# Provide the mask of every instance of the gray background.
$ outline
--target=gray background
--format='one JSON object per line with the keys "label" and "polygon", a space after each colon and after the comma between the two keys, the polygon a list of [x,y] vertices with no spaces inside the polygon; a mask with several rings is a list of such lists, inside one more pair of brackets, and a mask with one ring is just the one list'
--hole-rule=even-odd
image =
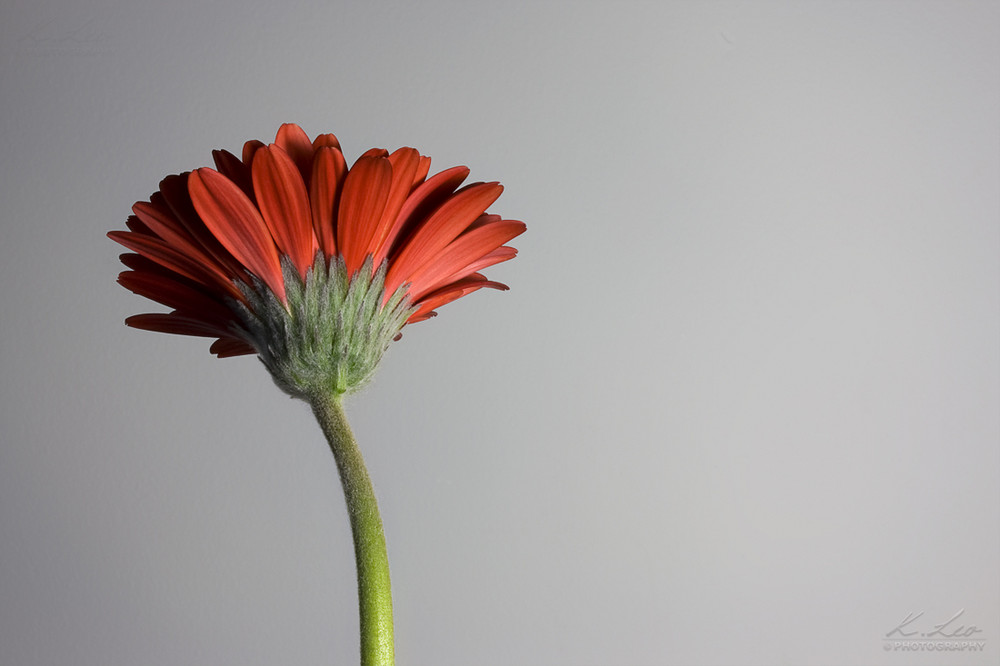
{"label": "gray background", "polygon": [[[332,459],[306,405],[285,398],[254,359],[214,360],[205,340],[127,330],[125,316],[160,309],[114,285],[120,248],[105,238],[165,175],[209,164],[211,148],[238,150],[248,137],[269,141],[282,121],[339,134],[350,162],[368,147],[412,145],[433,158],[435,170],[466,163],[477,180],[501,180],[508,189],[492,210],[528,223],[518,259],[487,272],[512,286],[510,293],[482,292],[443,308],[437,319],[409,327],[385,359],[375,384],[348,405],[383,507],[392,565],[400,665],[995,664],[1000,652],[1000,125],[1000,6],[995,2],[700,3],[696,2],[246,3],[7,0],[0,13],[0,665],[348,664],[357,661],[356,597],[349,529]],[[882,637],[912,612],[925,632],[963,608],[986,651],[943,654],[884,651]]]}

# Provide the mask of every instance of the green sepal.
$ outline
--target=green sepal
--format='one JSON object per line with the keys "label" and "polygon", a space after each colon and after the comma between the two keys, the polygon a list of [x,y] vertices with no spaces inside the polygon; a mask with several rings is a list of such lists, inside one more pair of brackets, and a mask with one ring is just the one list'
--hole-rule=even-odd
{"label": "green sepal", "polygon": [[287,303],[282,303],[263,282],[254,277],[253,285],[239,285],[248,303],[235,303],[244,331],[279,388],[294,397],[308,400],[316,396],[334,396],[357,391],[370,381],[386,349],[417,308],[409,303],[405,286],[400,287],[383,305],[386,261],[373,272],[371,256],[350,280],[343,259],[339,256],[327,263],[323,253],[319,252],[303,280],[287,258],[281,258]]}

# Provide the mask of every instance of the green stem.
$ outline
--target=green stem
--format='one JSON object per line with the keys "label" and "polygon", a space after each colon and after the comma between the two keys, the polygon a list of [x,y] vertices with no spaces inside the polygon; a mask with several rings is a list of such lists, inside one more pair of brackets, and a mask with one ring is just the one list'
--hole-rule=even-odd
{"label": "green stem", "polygon": [[358,579],[362,666],[393,666],[394,660],[393,624],[389,569],[383,529],[374,491],[361,454],[345,416],[340,395],[327,396],[315,396],[310,402],[321,427],[328,440],[337,464],[349,513],[355,548]]}

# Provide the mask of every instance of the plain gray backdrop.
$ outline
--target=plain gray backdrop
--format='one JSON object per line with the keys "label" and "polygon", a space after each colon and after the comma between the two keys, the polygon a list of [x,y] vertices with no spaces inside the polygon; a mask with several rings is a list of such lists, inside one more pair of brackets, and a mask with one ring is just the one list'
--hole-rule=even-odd
{"label": "plain gray backdrop", "polygon": [[[375,383],[347,405],[380,497],[392,566],[400,665],[995,665],[1000,651],[1000,10],[997,2],[195,2],[6,0],[0,10],[0,662],[12,666],[351,664],[358,660],[355,572],[347,518],[333,460],[307,406],[284,397],[253,357],[216,361],[206,341],[126,329],[125,316],[163,309],[115,285],[120,248],[106,238],[165,175],[210,164],[214,147],[238,151],[250,137],[270,141],[283,121],[340,136],[349,162],[370,147],[416,146],[438,170],[465,163],[476,180],[500,180],[508,189],[491,210],[528,223],[517,260],[487,271],[512,290],[476,293],[406,331],[386,356]],[[983,651],[933,652],[883,639],[909,615],[924,613],[905,630],[926,633],[962,610],[956,622]]]}

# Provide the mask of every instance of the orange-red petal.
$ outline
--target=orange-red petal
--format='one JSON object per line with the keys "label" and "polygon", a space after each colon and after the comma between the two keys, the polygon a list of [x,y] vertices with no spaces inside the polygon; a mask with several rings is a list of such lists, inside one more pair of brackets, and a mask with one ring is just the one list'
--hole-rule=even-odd
{"label": "orange-red petal", "polygon": [[473,262],[442,281],[442,283],[450,282],[458,280],[472,273],[477,272],[485,268],[507,261],[516,257],[518,253],[517,249],[507,246],[502,246],[485,255],[479,259]]}
{"label": "orange-red petal", "polygon": [[335,216],[341,191],[347,171],[346,162],[338,147],[319,147],[315,155],[310,186],[310,202],[314,232],[327,259],[336,255],[336,226]]}
{"label": "orange-red petal", "polygon": [[313,145],[304,130],[296,124],[287,123],[282,125],[276,134],[275,143],[287,153],[298,169],[304,182],[309,181],[314,149]]}
{"label": "orange-red petal", "polygon": [[314,150],[324,147],[332,147],[341,150],[341,144],[335,135],[331,133],[317,135],[312,144]]}
{"label": "orange-red petal", "polygon": [[469,174],[469,169],[463,165],[442,171],[417,187],[409,196],[388,233],[384,244],[375,258],[377,264],[387,256],[397,254],[399,244],[410,236],[419,223],[450,196],[451,196]]}
{"label": "orange-red petal", "polygon": [[368,244],[384,210],[389,193],[392,177],[392,165],[386,157],[369,156],[360,158],[347,174],[340,199],[337,223],[337,245],[340,253],[344,258],[348,274],[353,275],[363,264],[366,256],[373,251]]}
{"label": "orange-red petal", "polygon": [[247,140],[240,159],[224,149],[212,152],[217,170],[207,168],[166,178],[148,202],[137,203],[126,222],[129,231],[110,233],[110,237],[136,253],[121,255],[122,262],[132,270],[121,273],[118,282],[132,291],[174,309],[168,314],[142,314],[127,319],[129,326],[180,334],[215,337],[210,350],[221,357],[255,353],[229,298],[247,303],[238,283],[254,284],[258,278],[284,302],[283,254],[303,278],[320,249],[329,260],[340,255],[352,277],[371,255],[375,265],[388,262],[385,290],[388,295],[406,283],[410,302],[417,306],[408,324],[434,316],[438,307],[484,287],[506,289],[502,283],[489,281],[477,271],[516,256],[517,250],[503,244],[524,231],[524,224],[484,212],[503,191],[499,183],[477,183],[458,189],[470,173],[467,167],[450,168],[428,179],[431,160],[409,147],[391,153],[378,147],[365,152],[349,170],[335,134],[318,135],[312,142],[298,125],[287,124],[280,127],[272,145]]}
{"label": "orange-red petal", "polygon": [[409,291],[414,300],[422,296],[453,281],[452,277],[456,275],[460,276],[475,272],[481,259],[526,230],[524,223],[519,221],[503,220],[483,226],[461,235],[439,253],[410,275],[407,281],[411,283]]}
{"label": "orange-red petal", "polygon": [[431,162],[431,158],[426,156],[420,156],[417,170],[415,174],[411,189],[415,188],[425,180],[429,171]]}
{"label": "orange-red petal", "polygon": [[303,279],[311,265],[318,245],[313,230],[309,198],[301,173],[289,155],[278,146],[273,145],[258,150],[255,155],[252,170],[252,180],[260,211],[275,242],[280,250],[289,257]]}
{"label": "orange-red petal", "polygon": [[418,152],[411,148],[400,148],[388,157],[389,161],[392,166],[392,178],[388,196],[384,210],[371,238],[365,244],[372,249],[374,266],[380,264],[382,259],[388,254],[388,247],[391,240],[389,235],[396,225],[397,220],[406,200],[410,194],[419,165],[420,157]]}
{"label": "orange-red petal", "polygon": [[281,301],[285,302],[285,287],[278,253],[273,239],[263,219],[257,209],[237,186],[216,171],[202,167],[189,175],[188,186],[193,204],[207,227],[229,252],[267,285]]}
{"label": "orange-red petal", "polygon": [[411,273],[432,259],[481,215],[487,207],[499,197],[502,191],[502,186],[495,182],[473,184],[459,191],[446,201],[417,229],[403,247],[388,272],[386,280],[386,291],[390,293],[402,284],[409,281]]}
{"label": "orange-red petal", "polygon": [[407,323],[413,323],[424,320],[435,315],[434,310],[439,307],[471,293],[485,287],[501,290],[508,290],[507,286],[501,283],[488,280],[480,274],[475,274],[438,290],[426,296],[418,302],[418,310],[408,319]]}

